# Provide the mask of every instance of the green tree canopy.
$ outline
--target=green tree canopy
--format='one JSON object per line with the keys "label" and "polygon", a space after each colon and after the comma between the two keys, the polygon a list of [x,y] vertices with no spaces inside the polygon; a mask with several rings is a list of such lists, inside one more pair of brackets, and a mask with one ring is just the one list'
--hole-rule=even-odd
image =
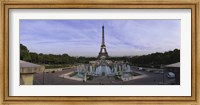
{"label": "green tree canopy", "polygon": [[[115,61],[127,61],[131,64],[138,66],[145,66],[149,67],[153,66],[156,67],[160,67],[160,65],[170,64],[173,63],[180,62],[180,50],[176,49],[172,51],[163,52],[165,53],[158,52],[146,55],[137,56],[121,57],[109,57],[108,60]],[[67,54],[58,55],[52,54],[46,54],[40,53],[38,54],[33,52],[29,52],[29,51],[25,45],[20,44],[20,59],[22,60],[29,61],[34,63],[45,64],[66,64],[83,63],[89,63],[89,61],[93,61],[98,59],[95,57],[72,57]]]}
{"label": "green tree canopy", "polygon": [[26,46],[25,46],[22,44],[20,44],[20,60],[30,61],[31,59],[30,54],[29,56],[29,51]]}

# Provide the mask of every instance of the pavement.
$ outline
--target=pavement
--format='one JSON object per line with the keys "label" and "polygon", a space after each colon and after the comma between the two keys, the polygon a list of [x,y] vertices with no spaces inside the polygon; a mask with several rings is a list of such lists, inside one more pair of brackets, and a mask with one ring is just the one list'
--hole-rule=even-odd
{"label": "pavement", "polygon": [[[33,84],[36,85],[70,85],[158,85],[159,83],[163,83],[163,81],[172,81],[172,79],[168,79],[165,75],[164,77],[163,74],[153,73],[154,72],[141,71],[135,70],[133,71],[146,76],[141,77],[139,76],[134,77],[134,80],[124,81],[121,80],[117,81],[113,78],[115,77],[111,77],[109,78],[105,76],[103,77],[97,77],[92,80],[87,80],[86,82],[74,80],[72,79],[62,78],[58,76],[69,73],[75,71],[75,69],[66,69],[68,70],[58,71],[54,73],[39,73],[34,75],[34,79]],[[43,79],[43,74],[44,76],[44,82]]]}
{"label": "pavement", "polygon": [[60,78],[68,79],[73,80],[79,81],[83,81],[83,78],[71,77],[69,75],[74,72],[72,71],[64,74],[59,75]]}

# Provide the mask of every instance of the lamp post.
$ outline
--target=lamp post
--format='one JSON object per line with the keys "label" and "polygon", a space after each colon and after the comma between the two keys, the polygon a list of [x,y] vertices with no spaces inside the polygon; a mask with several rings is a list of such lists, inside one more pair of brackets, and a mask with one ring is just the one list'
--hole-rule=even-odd
{"label": "lamp post", "polygon": [[163,86],[164,84],[164,80],[165,76],[164,78],[165,74],[165,68],[163,64],[161,64],[160,67],[162,70],[163,77],[162,82],[163,80]]}
{"label": "lamp post", "polygon": [[163,84],[164,86],[164,81],[165,71],[163,67],[163,69]]}
{"label": "lamp post", "polygon": [[45,83],[45,70],[44,68],[43,75],[43,86]]}

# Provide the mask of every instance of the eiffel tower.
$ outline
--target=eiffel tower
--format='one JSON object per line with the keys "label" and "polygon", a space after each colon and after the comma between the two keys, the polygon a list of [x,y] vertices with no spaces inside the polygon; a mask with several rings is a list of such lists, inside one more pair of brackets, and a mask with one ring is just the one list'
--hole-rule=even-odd
{"label": "eiffel tower", "polygon": [[104,59],[109,57],[107,51],[106,52],[106,47],[104,39],[104,26],[102,26],[102,41],[101,48],[99,54],[97,58],[99,59],[100,58],[104,58]]}

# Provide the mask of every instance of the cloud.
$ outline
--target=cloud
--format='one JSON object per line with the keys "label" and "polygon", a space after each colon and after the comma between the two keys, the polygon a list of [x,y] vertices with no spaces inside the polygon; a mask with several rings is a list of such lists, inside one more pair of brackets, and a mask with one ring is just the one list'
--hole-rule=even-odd
{"label": "cloud", "polygon": [[44,53],[60,54],[67,53],[72,56],[97,56],[100,49],[101,41],[102,30],[101,28],[103,24],[105,27],[105,39],[108,52],[110,56],[138,55],[146,54],[156,52],[162,52],[175,49],[176,48],[180,48],[180,20],[20,20],[20,43],[26,45],[31,52]]}

